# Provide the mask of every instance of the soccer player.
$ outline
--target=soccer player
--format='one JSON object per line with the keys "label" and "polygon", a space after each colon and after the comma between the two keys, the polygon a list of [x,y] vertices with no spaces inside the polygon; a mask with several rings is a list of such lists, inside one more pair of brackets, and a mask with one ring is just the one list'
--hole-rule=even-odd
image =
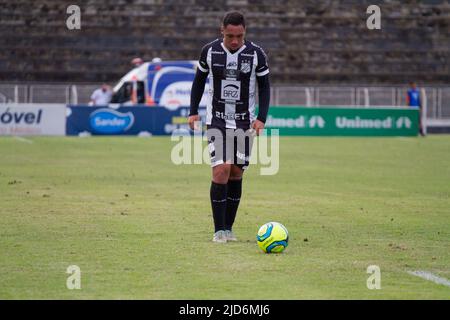
{"label": "soccer player", "polygon": [[[245,39],[246,26],[244,17],[240,12],[234,11],[226,14],[223,19],[221,29],[223,39],[217,39],[206,45],[202,49],[195,78],[192,85],[189,124],[192,130],[199,120],[198,107],[201,100],[208,75],[210,88],[206,119],[208,144],[211,159],[212,173],[212,179],[210,191],[210,197],[215,230],[213,238],[213,242],[222,243],[237,240],[232,230],[242,193],[242,179],[244,170],[248,167],[253,138],[255,134],[259,135],[264,128],[269,106],[270,94],[269,71],[267,57],[261,47]],[[256,82],[258,84],[259,111],[256,117],[255,112]]]}

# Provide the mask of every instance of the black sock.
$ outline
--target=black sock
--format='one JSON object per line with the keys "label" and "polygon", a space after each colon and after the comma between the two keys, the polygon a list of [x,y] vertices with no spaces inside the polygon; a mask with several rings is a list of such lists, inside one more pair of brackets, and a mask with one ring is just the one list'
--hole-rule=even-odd
{"label": "black sock", "polygon": [[228,183],[227,204],[226,213],[226,222],[225,226],[226,230],[231,230],[234,223],[241,197],[242,191],[242,179],[238,180],[229,180]]}
{"label": "black sock", "polygon": [[227,204],[227,184],[217,184],[213,182],[211,183],[210,194],[211,204],[213,213],[213,217],[215,229],[215,233],[220,230],[225,230],[225,220]]}

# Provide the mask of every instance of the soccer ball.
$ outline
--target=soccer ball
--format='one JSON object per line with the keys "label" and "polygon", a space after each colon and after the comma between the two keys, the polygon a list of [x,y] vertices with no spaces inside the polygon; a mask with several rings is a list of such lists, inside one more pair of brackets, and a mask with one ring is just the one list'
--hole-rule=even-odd
{"label": "soccer ball", "polygon": [[269,253],[281,253],[287,247],[288,243],[288,231],[281,223],[275,222],[269,222],[260,227],[257,234],[257,241],[258,245],[264,252]]}

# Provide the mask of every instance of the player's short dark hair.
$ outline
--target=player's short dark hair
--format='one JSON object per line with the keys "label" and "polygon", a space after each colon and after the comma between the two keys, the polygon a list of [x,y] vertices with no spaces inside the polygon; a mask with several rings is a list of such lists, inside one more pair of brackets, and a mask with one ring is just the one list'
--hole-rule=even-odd
{"label": "player's short dark hair", "polygon": [[236,26],[242,25],[245,29],[245,20],[244,16],[241,12],[237,11],[231,11],[226,13],[223,19],[223,23],[222,21],[223,27],[225,27],[230,24]]}

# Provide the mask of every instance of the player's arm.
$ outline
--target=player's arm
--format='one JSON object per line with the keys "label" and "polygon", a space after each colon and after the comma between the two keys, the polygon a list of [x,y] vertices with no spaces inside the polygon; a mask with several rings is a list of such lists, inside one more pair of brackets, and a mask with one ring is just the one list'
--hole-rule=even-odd
{"label": "player's arm", "polygon": [[267,74],[261,77],[257,77],[258,88],[259,108],[257,119],[263,123],[265,123],[269,109],[270,97],[270,86],[269,75]]}
{"label": "player's arm", "polygon": [[258,63],[256,69],[256,75],[258,86],[259,109],[257,119],[252,126],[254,128],[259,136],[260,131],[264,129],[264,127],[269,109],[270,97],[269,67],[266,55],[262,49],[257,50]]}
{"label": "player's arm", "polygon": [[191,92],[190,107],[190,111],[188,121],[190,128],[194,130],[194,125],[196,121],[199,121],[198,110],[200,102],[202,98],[205,86],[209,71],[209,67],[207,61],[207,53],[209,49],[208,47],[203,47],[198,64],[198,67],[193,82]]}
{"label": "player's arm", "polygon": [[190,116],[197,115],[198,115],[198,110],[200,102],[202,98],[208,73],[203,72],[199,69],[197,69],[197,71],[193,81],[191,92],[190,107]]}

